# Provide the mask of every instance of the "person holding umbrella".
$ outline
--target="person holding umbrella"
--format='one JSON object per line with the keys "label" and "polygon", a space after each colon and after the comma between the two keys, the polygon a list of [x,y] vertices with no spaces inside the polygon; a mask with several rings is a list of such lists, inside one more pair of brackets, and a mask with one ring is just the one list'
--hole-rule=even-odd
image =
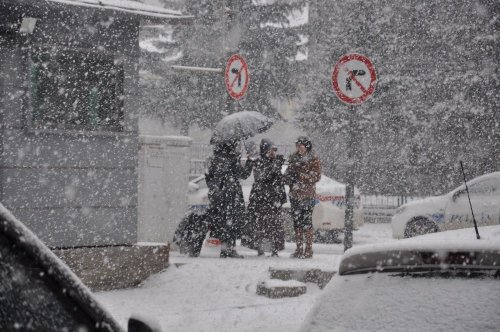
{"label": "person holding umbrella", "polygon": [[243,111],[228,115],[221,120],[216,126],[210,141],[214,146],[214,151],[206,176],[206,182],[209,189],[209,208],[207,212],[209,220],[211,235],[221,241],[221,250],[220,257],[244,258],[234,250],[236,241],[242,234],[247,221],[242,188],[239,180],[247,178],[251,174],[253,163],[248,159],[244,166],[241,164],[240,141],[266,130],[273,124],[272,120],[257,112]]}
{"label": "person holding umbrella", "polygon": [[215,144],[213,156],[206,175],[206,182],[209,189],[209,208],[207,212],[209,220],[211,236],[221,240],[221,258],[244,258],[240,255],[234,249],[237,237],[239,238],[246,223],[245,205],[243,195],[240,179],[245,179],[251,174],[252,168],[252,161],[247,161],[243,167],[240,160],[239,141],[228,141]]}
{"label": "person holding umbrella", "polygon": [[[296,152],[289,157],[289,165],[284,175],[285,182],[290,188],[289,194],[290,198],[292,217],[294,225],[296,241],[296,250],[291,256],[295,258],[312,258],[313,253],[312,248],[313,237],[312,214],[315,203],[316,193],[316,183],[321,179],[321,163],[319,158],[312,149],[312,143],[307,137],[301,136],[296,141]],[[304,237],[306,245],[303,251]]]}

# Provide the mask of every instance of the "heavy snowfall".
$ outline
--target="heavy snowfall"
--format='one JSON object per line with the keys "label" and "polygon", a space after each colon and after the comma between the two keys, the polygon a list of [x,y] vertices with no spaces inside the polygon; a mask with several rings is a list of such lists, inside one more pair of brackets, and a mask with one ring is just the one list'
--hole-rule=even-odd
{"label": "heavy snowfall", "polygon": [[0,0],[0,331],[352,331],[500,331],[500,162],[500,2],[495,0],[342,0]]}

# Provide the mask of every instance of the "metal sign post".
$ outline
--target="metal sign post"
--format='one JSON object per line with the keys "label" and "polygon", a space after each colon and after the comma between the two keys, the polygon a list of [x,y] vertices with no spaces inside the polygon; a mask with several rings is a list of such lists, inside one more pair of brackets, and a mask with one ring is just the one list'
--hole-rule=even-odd
{"label": "metal sign post", "polygon": [[358,123],[354,105],[359,105],[363,103],[373,95],[377,78],[374,66],[370,59],[362,55],[354,53],[341,56],[334,68],[332,74],[332,87],[334,92],[341,101],[349,105],[349,128],[347,140],[348,169],[345,199],[346,199],[345,223],[344,246],[345,251],[352,247],[353,243],[353,234],[354,204],[356,176],[358,167]]}
{"label": "metal sign post", "polygon": [[354,204],[354,185],[356,181],[357,167],[357,148],[357,139],[356,135],[357,127],[357,120],[354,106],[349,106],[349,125],[347,141],[348,169],[347,174],[346,195],[345,193],[346,205],[345,216],[344,251],[352,247],[353,243]]}

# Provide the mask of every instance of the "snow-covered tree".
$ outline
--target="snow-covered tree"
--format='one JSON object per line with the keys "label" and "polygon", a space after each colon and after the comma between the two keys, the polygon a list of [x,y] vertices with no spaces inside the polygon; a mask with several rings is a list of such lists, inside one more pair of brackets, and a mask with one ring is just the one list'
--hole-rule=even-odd
{"label": "snow-covered tree", "polygon": [[147,72],[142,82],[142,105],[144,113],[148,113],[162,118],[180,129],[181,133],[188,134],[189,125],[197,124],[202,128],[206,127],[211,128],[223,115],[225,97],[226,93],[224,88],[223,73],[208,71],[196,71],[172,68],[175,65],[180,66],[210,68],[223,68],[221,13],[220,3],[216,1],[198,1],[190,0],[181,3],[177,3],[178,9],[195,17],[191,20],[179,25],[158,25],[151,27],[151,31],[147,31],[147,27],[143,28],[141,43],[145,46],[149,46],[148,41],[156,48],[151,51],[152,47],[143,47],[141,69]]}
{"label": "snow-covered tree", "polygon": [[[229,0],[210,1],[187,0],[179,7],[185,12],[195,16],[194,20],[190,23],[170,31],[168,38],[162,37],[161,29],[166,29],[170,27],[160,27],[160,32],[152,33],[151,41],[157,49],[163,48],[163,52],[150,52],[151,48],[143,50],[143,69],[161,78],[154,80],[143,80],[143,106],[146,112],[162,115],[166,120],[184,129],[182,133],[187,133],[188,126],[195,123],[203,127],[212,128],[223,115],[239,110],[255,110],[266,115],[278,116],[272,101],[291,98],[294,94],[297,85],[294,78],[300,65],[296,58],[301,36],[304,32],[305,23],[303,18],[307,15],[306,0],[283,1]],[[229,96],[224,85],[224,73],[194,71],[172,70],[171,65],[191,66],[224,69],[229,56],[236,53],[242,54],[248,62],[250,73],[250,83],[248,92],[241,101],[235,102]]]}
{"label": "snow-covered tree", "polygon": [[273,107],[273,100],[280,98],[286,99],[294,96],[298,84],[294,79],[294,74],[300,65],[296,58],[300,41],[300,35],[304,34],[305,24],[297,18],[304,17],[307,13],[306,1],[254,1],[242,1],[240,18],[242,28],[241,36],[238,48],[247,58],[251,72],[251,84],[246,100],[242,104],[245,109],[258,111],[275,117],[277,109]]}
{"label": "snow-covered tree", "polygon": [[397,4],[382,0],[368,2],[357,0],[334,2],[317,0],[310,16],[315,34],[310,53],[310,69],[308,75],[308,105],[301,116],[302,123],[321,142],[320,151],[326,164],[325,171],[342,180],[352,165],[347,159],[346,139],[352,110],[337,100],[331,89],[331,69],[342,54],[356,52],[366,55],[374,61],[379,76],[375,95],[363,105],[353,108],[358,124],[357,133],[359,152],[356,158],[358,185],[366,191],[399,194],[434,194],[445,191],[457,185],[460,179],[458,161],[463,159],[470,177],[500,169],[498,147],[500,98],[497,93],[499,85],[499,71],[498,42],[500,8],[494,1],[413,1]]}

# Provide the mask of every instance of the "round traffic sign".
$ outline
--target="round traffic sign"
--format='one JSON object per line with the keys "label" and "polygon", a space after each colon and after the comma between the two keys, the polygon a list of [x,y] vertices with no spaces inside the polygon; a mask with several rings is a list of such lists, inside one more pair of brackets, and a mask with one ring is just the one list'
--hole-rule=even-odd
{"label": "round traffic sign", "polygon": [[353,105],[357,105],[363,103],[373,95],[377,78],[374,66],[370,59],[360,54],[353,53],[342,56],[338,61],[333,69],[332,76],[332,86],[335,93],[342,102]]}
{"label": "round traffic sign", "polygon": [[249,75],[248,66],[244,58],[240,54],[235,54],[230,57],[227,63],[225,73],[225,82],[227,90],[231,97],[237,100],[241,99],[245,94],[248,88],[249,80]]}

